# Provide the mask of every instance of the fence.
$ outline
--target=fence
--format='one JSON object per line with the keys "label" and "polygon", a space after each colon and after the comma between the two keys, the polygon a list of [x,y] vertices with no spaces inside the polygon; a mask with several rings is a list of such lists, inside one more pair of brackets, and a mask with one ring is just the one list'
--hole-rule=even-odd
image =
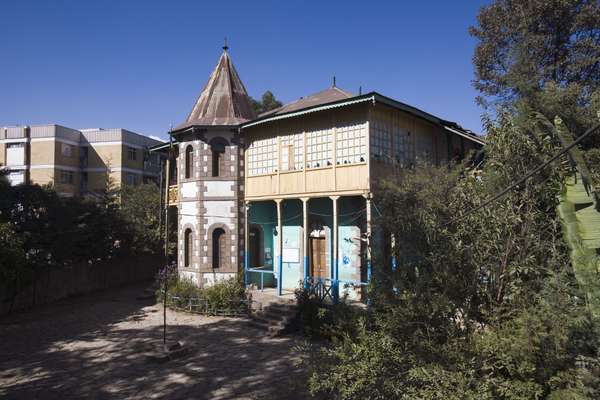
{"label": "fence", "polygon": [[187,312],[204,315],[214,315],[235,317],[246,316],[250,315],[252,311],[252,305],[253,301],[250,299],[244,299],[228,301],[226,305],[212,305],[208,299],[194,297],[186,298],[167,294],[167,306],[172,309]]}
{"label": "fence", "polygon": [[150,280],[154,278],[161,263],[161,259],[151,255],[143,255],[134,257],[129,257],[100,262],[92,264],[78,264],[62,267],[52,267],[38,270],[35,275],[32,284],[22,289],[13,300],[8,289],[0,285],[0,316],[8,313],[12,305],[12,311],[30,308],[34,306],[46,304],[69,297],[117,287],[131,283]]}

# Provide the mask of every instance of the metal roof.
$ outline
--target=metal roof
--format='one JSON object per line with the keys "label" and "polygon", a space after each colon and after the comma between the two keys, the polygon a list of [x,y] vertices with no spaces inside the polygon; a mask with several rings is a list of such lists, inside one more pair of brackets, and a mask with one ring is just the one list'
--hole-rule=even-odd
{"label": "metal roof", "polygon": [[216,67],[213,71],[206,85],[200,94],[193,108],[185,122],[176,127],[173,131],[177,132],[192,126],[237,126],[256,117],[248,94],[230,58],[225,47]]}
{"label": "metal roof", "polygon": [[[331,97],[320,95],[336,87],[320,92],[315,95],[307,97],[310,101],[300,103],[303,99],[294,102],[282,107],[260,115],[256,120],[246,122],[240,127],[245,128],[258,125],[269,122],[298,116],[310,113],[342,107],[364,102],[378,102],[409,113],[418,117],[424,119],[444,128],[449,131],[480,144],[484,144],[483,138],[468,130],[463,128],[458,124],[454,122],[445,120],[423,111],[417,108],[382,95],[376,92],[371,92],[363,95],[353,96],[349,93],[338,89],[342,93],[349,95],[349,98],[340,94],[337,100],[327,101]],[[301,104],[305,107],[294,106]]]}
{"label": "metal roof", "polygon": [[276,115],[280,115],[303,109],[333,102],[348,99],[355,96],[351,93],[343,90],[334,86],[327,89],[287,104],[273,110],[268,111],[259,115],[260,118]]}

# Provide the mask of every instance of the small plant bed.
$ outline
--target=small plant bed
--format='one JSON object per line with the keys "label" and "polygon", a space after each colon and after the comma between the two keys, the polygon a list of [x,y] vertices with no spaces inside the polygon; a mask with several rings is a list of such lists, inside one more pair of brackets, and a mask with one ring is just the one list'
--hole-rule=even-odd
{"label": "small plant bed", "polygon": [[[230,279],[221,281],[209,287],[203,288],[199,288],[195,283],[188,279],[180,278],[175,274],[170,274],[167,286],[167,307],[174,310],[205,315],[231,316],[233,317],[246,316],[250,315],[252,299],[248,296],[242,284],[236,279]],[[159,278],[159,287],[156,292],[157,301],[164,302],[164,281]]]}

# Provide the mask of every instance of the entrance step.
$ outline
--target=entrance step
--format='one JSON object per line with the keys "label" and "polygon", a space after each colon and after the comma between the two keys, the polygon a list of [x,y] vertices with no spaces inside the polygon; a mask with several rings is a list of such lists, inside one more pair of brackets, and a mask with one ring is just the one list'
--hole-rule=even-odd
{"label": "entrance step", "polygon": [[297,315],[297,308],[295,304],[275,302],[264,304],[261,310],[254,313],[249,321],[249,324],[254,327],[267,331],[267,336],[277,336],[285,333]]}

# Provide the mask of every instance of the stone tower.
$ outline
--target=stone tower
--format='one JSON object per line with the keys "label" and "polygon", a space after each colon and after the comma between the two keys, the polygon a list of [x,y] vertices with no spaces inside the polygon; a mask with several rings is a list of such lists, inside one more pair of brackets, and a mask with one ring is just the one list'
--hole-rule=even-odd
{"label": "stone tower", "polygon": [[218,63],[185,122],[173,130],[172,134],[179,147],[177,162],[179,195],[178,208],[178,267],[180,276],[188,278],[201,286],[208,286],[219,280],[235,276],[240,270],[243,262],[244,238],[243,186],[244,176],[244,152],[242,139],[239,134],[239,125],[255,117],[249,96],[230,59],[226,45]]}

